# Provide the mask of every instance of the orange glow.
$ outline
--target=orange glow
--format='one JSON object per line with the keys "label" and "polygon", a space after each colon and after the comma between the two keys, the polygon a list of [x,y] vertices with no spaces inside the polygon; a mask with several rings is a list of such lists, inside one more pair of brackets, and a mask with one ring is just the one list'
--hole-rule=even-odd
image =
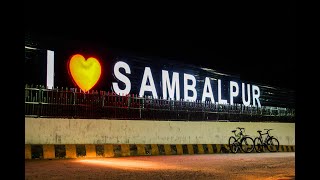
{"label": "orange glow", "polygon": [[[95,165],[104,166],[112,168],[120,169],[133,170],[149,170],[162,169],[164,170],[177,169],[177,168],[176,164],[175,166],[164,164],[152,162],[137,160],[120,159],[120,158],[115,159],[111,158],[104,158],[102,159],[86,159],[78,160],[77,162]],[[183,169],[185,168],[180,168],[180,170]]]}
{"label": "orange glow", "polygon": [[75,55],[71,57],[69,64],[69,69],[72,77],[75,82],[79,87],[79,88],[85,92],[89,91],[98,81],[100,77],[101,73],[101,66],[98,60],[92,57],[91,57],[86,60],[85,59],[82,55],[78,54]]}

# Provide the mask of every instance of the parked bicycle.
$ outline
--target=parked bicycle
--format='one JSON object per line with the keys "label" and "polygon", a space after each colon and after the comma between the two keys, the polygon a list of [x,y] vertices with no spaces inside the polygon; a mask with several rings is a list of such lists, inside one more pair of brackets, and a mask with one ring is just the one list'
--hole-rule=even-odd
{"label": "parked bicycle", "polygon": [[[254,140],[255,148],[256,152],[263,152],[264,150],[264,148],[266,148],[270,151],[268,152],[277,152],[279,149],[279,143],[278,139],[273,136],[270,135],[269,132],[270,131],[274,129],[263,129],[267,131],[266,133],[260,133],[263,131],[258,130],[257,132],[259,133],[259,137],[256,137]],[[266,135],[265,139],[263,139],[262,135]]]}
{"label": "parked bicycle", "polygon": [[[230,131],[235,134],[229,138],[229,148],[231,152],[236,153],[237,153],[239,149],[244,152],[247,153],[251,153],[254,148],[254,141],[249,135],[245,135],[245,128],[243,128],[237,127],[236,130]],[[238,128],[240,132],[238,133],[236,133],[236,132]]]}

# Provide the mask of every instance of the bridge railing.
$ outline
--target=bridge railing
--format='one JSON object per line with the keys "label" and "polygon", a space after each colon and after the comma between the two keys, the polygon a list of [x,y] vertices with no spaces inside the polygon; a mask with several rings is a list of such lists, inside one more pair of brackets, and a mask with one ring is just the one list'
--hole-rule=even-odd
{"label": "bridge railing", "polygon": [[219,104],[208,102],[201,102],[199,101],[191,102],[180,100],[154,99],[150,97],[140,97],[137,95],[120,96],[112,92],[100,91],[90,91],[85,93],[75,88],[61,88],[47,89],[42,86],[33,86],[26,85],[25,90],[25,116],[44,117],[67,118],[122,119],[135,119],[158,120],[207,121],[217,121],[221,120],[234,121],[266,121],[291,122],[295,122],[295,109],[264,106],[260,107],[246,106],[239,104],[229,105],[231,104]]}

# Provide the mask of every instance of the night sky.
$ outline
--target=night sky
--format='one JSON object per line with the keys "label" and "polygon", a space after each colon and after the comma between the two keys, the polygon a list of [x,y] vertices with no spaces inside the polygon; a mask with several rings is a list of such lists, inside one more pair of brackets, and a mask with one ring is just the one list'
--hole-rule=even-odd
{"label": "night sky", "polygon": [[[163,12],[154,16],[149,16],[150,12],[145,14],[137,11],[133,14],[127,14],[122,17],[116,14],[109,13],[104,16],[102,12],[89,18],[58,9],[61,16],[51,14],[52,10],[37,8],[26,7],[24,12],[30,16],[25,18],[25,32],[46,39],[49,47],[58,44],[69,42],[91,48],[114,48],[141,56],[151,56],[174,59],[178,62],[202,66],[241,76],[241,79],[270,85],[295,90],[295,73],[296,69],[295,60],[296,45],[295,38],[295,2],[283,2],[275,4],[265,4],[261,2],[253,5],[241,4],[231,5],[215,13],[215,8],[208,10],[191,11],[187,14],[182,14],[178,10],[175,15]],[[29,17],[33,16],[39,17],[42,13],[48,19],[47,23],[39,19]],[[170,12],[174,13],[174,8]],[[71,15],[66,17],[65,14]]]}

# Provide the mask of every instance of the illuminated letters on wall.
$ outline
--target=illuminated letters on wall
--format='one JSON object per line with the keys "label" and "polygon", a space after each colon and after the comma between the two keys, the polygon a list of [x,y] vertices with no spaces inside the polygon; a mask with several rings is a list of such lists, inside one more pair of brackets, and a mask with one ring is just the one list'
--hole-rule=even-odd
{"label": "illuminated letters on wall", "polygon": [[[249,106],[251,101],[250,90],[250,84],[247,84],[247,96],[245,92],[246,92],[245,89],[245,85],[246,84],[242,83],[242,101],[245,106]],[[246,95],[247,97],[248,100],[246,100]]]}
{"label": "illuminated letters on wall", "polygon": [[[185,101],[192,101],[201,100],[202,102],[209,101],[212,103],[229,104],[233,105],[235,102],[240,103],[246,106],[250,106],[251,105],[261,107],[259,98],[260,96],[260,91],[259,86],[242,83],[240,82],[242,88],[240,90],[238,82],[231,80],[227,82],[220,79],[215,79],[212,81],[210,77],[204,77],[204,79],[196,79],[195,75],[184,73],[174,72],[166,70],[161,70],[160,77],[155,79],[152,73],[152,69],[149,67],[145,67],[140,82],[134,81],[134,85],[140,85],[140,87],[133,87],[139,90],[139,96],[144,97],[146,92],[152,94],[152,97],[156,99],[161,96],[165,99],[178,100],[182,99]],[[69,71],[75,83],[85,92],[89,91],[99,80],[101,73],[101,66],[98,60],[91,57],[86,60],[82,55],[76,54],[69,60]],[[111,88],[115,93],[121,96],[125,96],[132,93],[132,83],[128,75],[132,75],[135,76],[128,63],[121,61],[117,61],[113,67],[113,73],[114,77],[117,81],[112,83]],[[197,81],[203,81],[198,86],[202,86],[197,88]],[[180,82],[180,78],[184,79],[183,80],[182,88]],[[125,86],[119,86],[119,83],[123,83]],[[198,100],[198,92],[201,96]],[[217,101],[215,101],[215,96],[217,96]],[[120,72],[120,69],[125,70]],[[197,78],[201,78],[198,75]],[[214,82],[214,88],[212,83]],[[170,74],[172,75],[170,79]]]}
{"label": "illuminated letters on wall", "polygon": [[202,102],[205,102],[206,100],[206,98],[210,98],[210,101],[213,103],[215,103],[214,96],[213,97],[212,87],[210,82],[210,78],[206,77],[205,80],[204,88],[203,89]]}
{"label": "illuminated letters on wall", "polygon": [[222,80],[218,79],[218,103],[221,104],[228,104],[227,101],[227,100],[222,99],[222,94],[221,85],[221,81]]}
{"label": "illuminated letters on wall", "polygon": [[[172,82],[170,85],[170,80],[168,71],[162,70],[162,88],[163,97],[164,99],[168,99],[167,92],[168,89],[169,97],[170,99],[175,100],[180,100],[180,91],[179,86],[180,88],[179,81],[179,73],[175,72],[173,72],[172,78]],[[176,94],[176,98],[174,98],[174,94]]]}
{"label": "illuminated letters on wall", "polygon": [[[170,80],[169,74],[170,72],[166,70],[161,70],[161,80],[160,84],[162,91],[163,99],[179,100],[181,97],[180,89],[179,72],[172,72],[172,79]],[[153,98],[157,99],[159,96],[155,83],[151,68],[149,67],[145,67],[139,89],[139,96],[141,97],[145,96],[145,92],[150,92]],[[126,84],[125,90],[120,90],[117,83],[113,81],[113,87],[114,91],[118,94],[123,94],[125,95],[131,92],[130,91],[131,83],[129,78],[119,72],[119,68],[124,68],[127,74],[131,74],[130,65],[120,61],[115,64],[114,69],[114,73],[116,78]],[[197,85],[197,81],[195,75],[183,73],[183,101],[196,101],[198,92],[196,87]],[[221,79],[217,79],[217,88],[218,104],[229,104],[227,99],[223,98],[229,98],[230,105],[234,105],[234,99],[238,97],[240,93],[239,84],[234,81],[229,81],[229,96],[223,97],[223,92],[222,83]],[[247,84],[247,87],[245,89],[245,83],[242,83],[241,95],[243,96],[240,99],[245,106],[249,106],[251,103],[251,95],[253,99],[253,106],[261,107],[260,100],[259,101],[260,94],[260,90],[258,86],[254,85]],[[209,100],[210,102],[215,103],[214,93],[212,86],[211,81],[209,77],[205,77],[201,98],[202,102]]]}
{"label": "illuminated letters on wall", "polygon": [[260,94],[260,90],[258,86],[252,85],[253,97],[253,106],[256,106],[255,102],[257,101],[258,107],[261,107],[260,100],[259,101]]}
{"label": "illuminated letters on wall", "polygon": [[[233,98],[238,96],[239,92],[239,86],[236,82],[232,81],[230,81],[230,104],[233,105],[234,103]],[[235,87],[235,92],[234,90]]]}
{"label": "illuminated letters on wall", "polygon": [[[144,96],[145,91],[149,91],[153,93],[152,94],[153,98],[157,99],[158,97],[155,87],[154,81],[153,78],[150,67],[145,67],[145,69],[143,77],[140,88],[139,96],[142,97]],[[147,85],[147,83],[149,80],[149,85]]]}
{"label": "illuminated letters on wall", "polygon": [[[196,80],[194,76],[189,74],[184,74],[184,100],[187,101],[193,101],[197,100],[197,92],[195,88],[196,86]],[[189,96],[189,91],[191,91],[192,92],[192,96]],[[189,81],[190,79],[192,83],[190,84],[188,83]]]}
{"label": "illuminated letters on wall", "polygon": [[116,94],[125,96],[130,93],[131,87],[131,83],[129,79],[129,78],[119,72],[120,68],[123,68],[127,74],[131,74],[131,71],[129,65],[127,63],[120,61],[114,65],[114,74],[116,78],[124,83],[126,87],[122,91],[119,87],[118,82],[113,82],[112,85],[113,89]]}

